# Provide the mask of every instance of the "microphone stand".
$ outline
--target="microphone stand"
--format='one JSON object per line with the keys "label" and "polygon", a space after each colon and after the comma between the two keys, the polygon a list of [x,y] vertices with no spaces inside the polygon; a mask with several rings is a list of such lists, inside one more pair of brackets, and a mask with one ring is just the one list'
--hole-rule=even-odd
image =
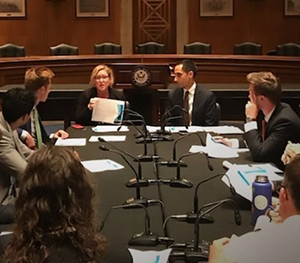
{"label": "microphone stand", "polygon": [[[161,129],[156,131],[156,134],[165,135],[171,135],[171,133],[170,131],[166,131],[165,128],[166,120],[166,116],[170,114],[172,110],[176,109],[177,108],[181,109],[183,112],[187,112],[184,108],[178,105],[175,105],[169,109],[162,115],[161,122]],[[179,118],[182,118],[182,116],[173,116],[175,117],[170,117],[168,120],[168,121]]]}
{"label": "microphone stand", "polygon": [[159,181],[165,184],[169,184],[171,187],[186,188],[190,188],[194,185],[193,184],[192,182],[188,180],[183,178],[181,180],[180,171],[180,161],[184,158],[193,155],[198,154],[201,152],[198,152],[194,153],[189,153],[185,154],[179,158],[177,166],[177,170],[176,177],[172,179],[168,180],[169,179],[163,179]]}
{"label": "microphone stand", "polygon": [[[147,198],[145,198],[141,197],[141,191],[140,189],[141,187],[138,173],[136,171],[126,158],[120,152],[115,150],[109,149],[102,145],[103,146],[99,146],[99,149],[105,151],[109,151],[117,154],[121,156],[129,166],[134,173],[135,175],[136,197],[134,198],[130,198],[126,200],[124,204],[140,204],[146,206],[151,203],[159,203],[162,201],[156,200],[150,200]],[[144,186],[148,186],[149,184],[148,180],[145,180],[144,185]],[[141,173],[141,168],[139,168],[139,173]],[[143,180],[144,179],[140,180],[143,181]]]}
{"label": "microphone stand", "polygon": [[145,214],[145,225],[144,232],[143,232],[133,235],[133,237],[129,240],[128,245],[131,246],[156,246],[160,243],[165,241],[168,245],[174,242],[174,240],[170,238],[162,237],[160,237],[156,234],[150,231],[150,218],[149,213],[147,209],[144,205],[140,204],[126,204],[124,205],[120,205],[111,207],[109,211],[107,213],[104,219],[101,223],[99,230],[99,233],[104,228],[105,224],[106,221],[109,215],[112,210],[117,209],[123,208],[124,209],[137,208],[141,208],[144,210]]}
{"label": "microphone stand", "polygon": [[[133,120],[131,121],[138,122],[145,124],[146,123],[144,117],[142,115],[135,111],[128,109],[124,109],[123,113],[124,112],[129,112],[129,115],[132,116],[138,117],[142,119],[138,120]],[[134,137],[138,139],[139,138],[143,137],[143,133],[139,132],[135,134]],[[144,131],[144,134],[148,134],[148,130],[146,128]],[[144,129],[146,126],[147,125],[144,125]]]}
{"label": "microphone stand", "polygon": [[[209,255],[209,246],[203,245],[199,245],[199,220],[206,214],[214,210],[220,206],[226,203],[230,204],[234,210],[235,222],[237,225],[241,225],[241,216],[237,208],[237,206],[235,202],[230,199],[225,199],[220,201],[205,205],[197,212],[197,218],[195,223],[194,232],[195,236],[194,237],[194,243],[193,250],[191,251],[186,252],[185,257],[186,255],[187,261],[188,262],[195,262],[207,260]],[[208,206],[213,206],[204,212],[200,214],[201,210]],[[202,242],[202,244],[208,243],[206,242]]]}

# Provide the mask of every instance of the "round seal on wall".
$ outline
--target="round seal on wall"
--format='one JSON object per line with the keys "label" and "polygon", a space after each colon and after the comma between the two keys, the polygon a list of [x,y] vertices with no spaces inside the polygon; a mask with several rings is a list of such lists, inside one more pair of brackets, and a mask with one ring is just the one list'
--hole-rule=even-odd
{"label": "round seal on wall", "polygon": [[145,87],[149,85],[151,80],[151,75],[148,69],[144,66],[137,66],[132,72],[132,84],[137,87]]}

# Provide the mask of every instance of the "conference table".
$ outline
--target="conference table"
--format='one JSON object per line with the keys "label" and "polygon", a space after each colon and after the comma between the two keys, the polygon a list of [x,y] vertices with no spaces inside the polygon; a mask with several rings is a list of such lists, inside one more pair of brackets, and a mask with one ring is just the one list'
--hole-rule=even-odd
{"label": "conference table", "polygon": [[[82,161],[105,159],[124,165],[123,169],[106,171],[93,173],[89,172],[88,176],[95,191],[95,197],[94,201],[96,224],[100,226],[111,207],[124,204],[128,199],[136,197],[136,188],[131,188],[124,186],[130,179],[135,178],[135,174],[119,153],[114,152],[116,147],[134,157],[144,153],[144,144],[136,143],[135,135],[138,130],[133,126],[129,126],[129,131],[110,132],[106,133],[94,132],[90,126],[83,129],[68,128],[70,138],[87,138],[86,146],[76,146],[75,149],[79,154]],[[226,171],[222,165],[223,159],[209,158],[214,170],[210,172],[205,156],[201,154],[195,154],[181,158],[188,166],[180,168],[180,177],[193,182],[193,188],[181,188],[171,187],[166,183],[150,183],[148,187],[140,187],[141,197],[150,199],[147,209],[150,219],[150,230],[162,239],[157,246],[138,246],[134,245],[129,247],[141,250],[162,250],[168,248],[168,238],[174,239],[174,243],[187,244],[192,244],[194,239],[194,224],[171,219],[169,219],[163,228],[164,220],[172,215],[183,215],[193,210],[193,203],[195,187],[200,181]],[[232,208],[228,205],[221,206],[210,213],[215,222],[211,224],[199,224],[200,240],[205,240],[211,242],[215,239],[225,236],[230,237],[233,233],[240,235],[252,230],[251,219],[251,203],[239,195],[232,196],[229,189],[219,176],[201,185],[198,190],[199,208],[205,204],[228,198],[234,200],[238,206],[242,217],[242,226],[236,226]],[[109,245],[107,262],[116,262],[114,258],[110,260],[110,256],[118,256],[124,262],[133,262],[127,249],[128,242],[134,235],[145,231],[145,210],[138,206],[137,208],[111,210],[103,226],[101,233],[107,238]],[[158,141],[147,144],[148,155],[157,156],[152,162],[141,162],[142,178],[147,179],[158,179],[167,180],[177,177],[177,167],[169,167],[163,162],[172,159],[174,143],[179,136],[187,136],[177,142],[175,147],[177,160],[189,152],[191,145],[201,145],[199,137],[192,135],[182,135],[174,133],[170,136],[174,141]],[[106,136],[109,135],[125,135],[125,141],[119,142],[89,142],[90,136]],[[230,159],[231,163],[252,163],[249,152],[240,153],[238,158]],[[123,154],[134,169],[138,170],[138,164],[133,158]],[[206,133],[200,132],[200,136],[205,141]],[[188,262],[179,257],[175,262]],[[106,152],[99,149],[102,145],[106,147]],[[174,246],[173,251],[177,251]]]}

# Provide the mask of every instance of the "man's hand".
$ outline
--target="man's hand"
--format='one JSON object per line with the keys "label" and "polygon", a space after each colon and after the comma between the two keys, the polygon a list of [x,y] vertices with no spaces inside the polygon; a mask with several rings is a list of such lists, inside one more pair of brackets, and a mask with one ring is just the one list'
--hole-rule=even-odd
{"label": "man's hand", "polygon": [[258,108],[256,104],[250,101],[248,101],[245,107],[245,116],[255,120],[257,118],[258,112]]}
{"label": "man's hand", "polygon": [[225,246],[229,243],[230,239],[226,237],[213,241],[213,243],[210,247],[209,259],[209,263],[229,263],[229,261],[225,258],[224,253]]}
{"label": "man's hand", "polygon": [[296,156],[300,153],[300,145],[298,144],[288,143],[283,154],[281,158],[282,162],[286,165],[287,164]]}
{"label": "man's hand", "polygon": [[30,133],[27,133],[26,137],[25,138],[24,142],[27,146],[29,148],[34,150],[35,148],[35,142],[33,138]]}
{"label": "man's hand", "polygon": [[62,130],[60,130],[56,132],[53,136],[53,138],[58,139],[56,138],[62,137],[60,138],[65,139],[69,137],[69,134],[66,132]]}

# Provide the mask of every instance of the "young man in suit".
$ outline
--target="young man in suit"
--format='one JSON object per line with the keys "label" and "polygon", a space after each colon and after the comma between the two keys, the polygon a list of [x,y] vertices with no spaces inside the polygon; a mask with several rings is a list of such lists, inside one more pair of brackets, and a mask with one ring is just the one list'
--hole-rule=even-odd
{"label": "young man in suit", "polygon": [[[27,146],[33,149],[36,148],[40,148],[42,144],[45,144],[51,141],[45,129],[37,112],[36,108],[39,103],[46,101],[50,92],[52,81],[54,74],[51,69],[44,67],[39,66],[28,69],[25,74],[25,88],[31,92],[36,98],[35,106],[32,112],[30,120],[24,125],[18,131],[20,137],[22,141],[24,141]],[[56,139],[59,137],[64,138],[68,138],[68,133],[62,130],[58,130],[51,138]]]}
{"label": "young man in suit", "polygon": [[[297,142],[299,141],[300,129],[300,120],[298,116],[288,104],[280,102],[281,96],[281,86],[276,76],[269,72],[252,72],[247,75],[247,80],[249,83],[249,97],[250,101],[246,104],[245,109],[246,122],[244,126],[245,133],[244,138],[250,151],[253,161],[260,162],[269,162],[274,163],[279,169],[284,169],[284,165],[281,158],[288,141]],[[226,139],[222,141],[227,145],[232,146]]]}
{"label": "young man in suit", "polygon": [[[175,66],[174,70],[175,82],[180,86],[173,89],[169,92],[169,101],[170,109],[176,105],[181,106],[173,108],[173,110],[170,110],[171,117],[182,116],[182,118],[177,118],[170,122],[174,125],[182,125],[189,126],[187,125],[208,126],[214,126],[218,125],[218,112],[215,97],[213,93],[204,87],[200,85],[195,82],[195,78],[197,73],[197,67],[193,61],[189,60],[184,60]],[[184,112],[180,107],[181,107],[187,111]]]}
{"label": "young man in suit", "polygon": [[225,237],[214,241],[210,248],[209,263],[240,263],[267,262],[265,263],[299,262],[300,254],[299,235],[300,237],[300,175],[300,158],[296,157],[287,165],[282,185],[279,191],[279,212],[281,219],[281,223],[266,222],[253,232],[246,233],[242,236],[238,237],[234,235],[230,239]]}
{"label": "young man in suit", "polygon": [[19,175],[23,173],[27,165],[27,160],[34,151],[31,150],[19,140],[16,129],[27,122],[30,118],[30,114],[34,106],[35,98],[30,92],[22,88],[12,88],[6,92],[2,100],[2,112],[0,112],[0,127],[2,135],[0,142],[0,204],[7,204],[13,201],[16,193],[16,187]]}

